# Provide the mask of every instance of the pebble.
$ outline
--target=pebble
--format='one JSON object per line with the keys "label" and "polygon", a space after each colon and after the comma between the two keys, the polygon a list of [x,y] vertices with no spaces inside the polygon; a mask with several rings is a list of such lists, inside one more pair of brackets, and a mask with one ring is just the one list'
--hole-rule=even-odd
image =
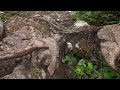
{"label": "pebble", "polygon": [[85,26],[89,26],[89,24],[88,24],[84,21],[79,21],[79,20],[74,23],[75,28],[79,28]]}

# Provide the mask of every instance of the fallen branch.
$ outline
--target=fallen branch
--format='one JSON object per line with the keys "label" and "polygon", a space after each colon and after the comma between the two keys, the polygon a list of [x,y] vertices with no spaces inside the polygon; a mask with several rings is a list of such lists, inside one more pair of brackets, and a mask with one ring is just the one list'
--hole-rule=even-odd
{"label": "fallen branch", "polygon": [[30,46],[32,47],[29,46],[25,48],[20,50],[16,50],[12,52],[6,51],[8,52],[3,52],[2,54],[4,55],[0,55],[0,61],[5,60],[9,60],[15,58],[21,57],[30,53],[31,53],[36,50],[41,49],[48,49],[50,47],[44,46],[39,47],[35,46]]}

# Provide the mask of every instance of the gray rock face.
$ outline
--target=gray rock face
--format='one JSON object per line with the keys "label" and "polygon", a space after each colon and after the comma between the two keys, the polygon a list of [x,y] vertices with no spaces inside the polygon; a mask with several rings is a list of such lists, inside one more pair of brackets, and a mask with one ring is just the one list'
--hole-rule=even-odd
{"label": "gray rock face", "polygon": [[3,35],[3,23],[0,19],[0,41],[2,39]]}
{"label": "gray rock face", "polygon": [[[14,19],[10,21],[9,24],[6,24],[7,30],[7,35],[2,41],[2,43],[0,47],[0,63],[1,61],[0,70],[1,70],[0,77],[4,79],[39,79],[52,78],[56,77],[55,72],[59,69],[64,71],[63,67],[58,67],[61,66],[61,62],[59,62],[59,50],[58,41],[60,37],[58,34],[56,37],[56,35],[44,37],[44,34],[41,32],[38,27],[38,22],[37,24],[30,20],[26,20],[27,24],[25,23],[21,23],[21,20]],[[63,74],[65,73],[58,72],[57,74],[57,78],[61,78],[66,75]],[[10,32],[12,33],[9,33]],[[9,63],[10,62],[12,63]]]}
{"label": "gray rock face", "polygon": [[99,29],[98,35],[97,33],[99,40],[100,38],[100,45],[101,51],[104,57],[107,62],[113,69],[117,69],[117,67],[116,63],[118,60],[118,58],[120,54],[120,25],[106,25],[108,26],[104,26],[104,29],[103,27],[100,31]]}
{"label": "gray rock face", "polygon": [[[5,24],[6,32],[6,37],[1,41],[0,50],[0,78],[7,79],[34,79],[57,78],[64,78],[65,74],[65,70],[63,65],[62,64],[59,53],[59,48],[58,43],[61,37],[59,34],[55,34],[51,35],[51,32],[55,31],[56,32],[63,32],[61,30],[68,29],[63,26],[65,25],[69,27],[73,23],[69,13],[65,12],[66,13],[60,12],[55,12],[53,11],[52,13],[47,11],[45,12],[40,12],[42,11],[38,12],[37,12],[29,17],[30,18],[14,17],[10,18]],[[1,30],[0,36],[2,35],[3,29],[3,24],[1,21],[0,26],[0,32]],[[53,21],[45,20],[41,20],[40,17],[46,17],[51,18],[49,19]],[[70,21],[70,23],[67,22]],[[59,27],[60,25],[60,29]]]}

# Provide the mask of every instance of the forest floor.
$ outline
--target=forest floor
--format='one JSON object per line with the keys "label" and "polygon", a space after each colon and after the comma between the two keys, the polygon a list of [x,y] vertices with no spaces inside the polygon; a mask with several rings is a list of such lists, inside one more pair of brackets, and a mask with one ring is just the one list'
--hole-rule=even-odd
{"label": "forest floor", "polygon": [[[86,79],[107,79],[116,78],[120,78],[120,74],[117,72],[108,67],[104,61],[97,63],[99,62],[92,62],[89,60],[85,60],[85,59],[74,56],[71,54],[64,56],[63,63],[65,63],[68,67],[68,75],[71,80],[71,78]],[[63,27],[61,27],[59,28],[63,31],[62,32],[66,33],[67,32],[63,30],[69,29],[66,31],[70,33],[73,32],[74,32],[73,26],[74,27],[75,20],[73,19],[72,18],[69,13],[73,14],[71,12],[65,11],[60,11],[62,12],[56,11],[39,11],[39,15],[41,13],[43,14],[41,15],[46,15],[50,14],[50,15],[53,19],[57,20],[57,17],[60,17],[58,21],[58,22],[60,21],[60,23]],[[30,16],[36,14],[34,13],[38,13],[37,11],[1,11],[0,13],[0,17],[3,22],[5,23],[12,19],[12,18],[16,17],[29,18]],[[77,60],[78,63],[78,59],[81,59],[79,63],[80,64],[75,64]],[[44,27],[47,27],[45,26],[44,25],[43,23],[43,26]],[[60,20],[64,20],[65,21],[62,21]],[[44,32],[46,32],[45,30]],[[65,12],[67,13],[64,13]]]}

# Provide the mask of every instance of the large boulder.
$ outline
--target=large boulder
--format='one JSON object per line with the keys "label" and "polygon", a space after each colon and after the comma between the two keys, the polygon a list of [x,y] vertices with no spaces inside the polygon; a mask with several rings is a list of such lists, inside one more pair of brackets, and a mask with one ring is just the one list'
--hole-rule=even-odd
{"label": "large boulder", "polygon": [[[89,59],[92,59],[92,57],[95,57],[99,59],[98,54],[99,52],[99,50],[97,49],[99,46],[99,41],[97,37],[97,33],[102,27],[86,26],[82,26],[84,27],[79,27],[81,28],[77,29],[77,32],[73,32],[68,35],[66,35],[66,45],[65,52],[66,54],[70,54],[71,52],[81,58],[87,59],[91,60]],[[96,53],[97,51],[98,53]]]}
{"label": "large boulder", "polygon": [[101,29],[99,31],[97,35],[100,41],[100,46],[101,52],[105,59],[108,64],[114,69],[119,70],[119,66],[118,68],[119,64],[119,59],[120,55],[119,57],[120,53],[120,25],[118,24],[114,24],[116,25],[109,25],[105,26]]}
{"label": "large boulder", "polygon": [[[52,76],[56,77],[55,76],[54,74],[57,69],[61,69],[65,67],[58,68],[62,65],[61,64],[59,60],[59,49],[58,45],[56,41],[57,40],[52,37],[50,37],[42,38],[40,31],[37,30],[33,31],[33,27],[31,30],[29,26],[23,26],[25,27],[21,27],[21,29],[16,31],[17,32],[13,32],[15,33],[3,39],[2,44],[0,47],[1,48],[0,55],[0,63],[1,61],[0,70],[1,70],[0,77],[4,76],[6,77],[2,77],[4,78],[13,79],[13,78],[20,79],[28,79],[26,78],[34,79],[34,78],[38,79],[43,78],[43,79],[48,78],[52,78]],[[64,78],[60,76],[65,76],[64,75],[60,75],[61,73],[60,74],[59,72],[59,77],[57,74],[58,79],[59,78]],[[11,75],[8,75],[9,73]],[[40,76],[43,75],[45,76]]]}
{"label": "large boulder", "polygon": [[32,14],[31,18],[13,17],[5,24],[6,32],[6,37],[2,40],[0,48],[1,48],[0,53],[0,77],[4,79],[43,79],[48,78],[46,79],[57,78],[65,78],[66,74],[65,73],[65,66],[63,65],[61,56],[59,54],[59,50],[60,50],[58,45],[59,40],[61,37],[61,35],[57,34],[53,34],[51,28],[50,30],[49,20],[48,22],[40,19],[33,15]]}

